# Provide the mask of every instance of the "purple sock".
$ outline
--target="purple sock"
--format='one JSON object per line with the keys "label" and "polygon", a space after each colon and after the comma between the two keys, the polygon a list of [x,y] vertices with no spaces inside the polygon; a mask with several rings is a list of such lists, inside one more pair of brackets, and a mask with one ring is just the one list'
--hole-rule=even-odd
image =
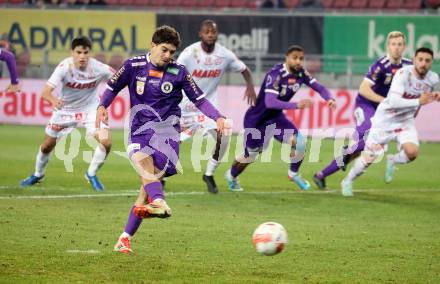
{"label": "purple sock", "polygon": [[152,200],[152,201],[159,198],[164,199],[164,195],[162,185],[159,181],[151,183],[144,185],[144,190],[147,194],[150,200]]}
{"label": "purple sock", "polygon": [[351,154],[355,154],[356,152],[360,152],[364,149],[365,145],[365,141],[362,139],[355,144],[346,151]]}
{"label": "purple sock", "polygon": [[230,168],[231,176],[235,178],[240,174],[240,173],[238,169],[235,165],[232,165],[231,170]]}
{"label": "purple sock", "polygon": [[340,168],[337,163],[337,159],[341,160],[341,157],[337,157],[339,158],[332,160],[332,162],[321,171],[318,175],[320,178],[324,178],[338,171]]}
{"label": "purple sock", "polygon": [[133,236],[135,234],[142,222],[142,218],[138,217],[133,213],[133,208],[134,210],[135,206],[133,206],[130,211],[129,215],[124,231],[130,235],[131,236]]}
{"label": "purple sock", "polygon": [[303,159],[301,159],[301,160],[295,163],[290,163],[290,170],[293,172],[298,172],[301,165],[303,161]]}

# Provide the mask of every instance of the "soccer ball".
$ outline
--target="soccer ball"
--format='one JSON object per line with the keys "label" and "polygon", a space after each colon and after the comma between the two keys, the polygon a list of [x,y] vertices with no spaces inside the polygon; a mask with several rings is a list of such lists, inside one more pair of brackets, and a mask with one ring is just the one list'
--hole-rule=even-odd
{"label": "soccer ball", "polygon": [[253,235],[253,244],[257,252],[261,254],[269,256],[277,254],[281,252],[284,248],[288,241],[287,236],[287,232],[281,224],[274,222],[265,222],[267,223],[260,224],[254,232]]}

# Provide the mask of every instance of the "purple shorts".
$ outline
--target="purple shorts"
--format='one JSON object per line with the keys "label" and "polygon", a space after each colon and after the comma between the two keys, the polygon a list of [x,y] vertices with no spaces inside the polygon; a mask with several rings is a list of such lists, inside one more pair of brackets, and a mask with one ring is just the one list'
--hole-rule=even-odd
{"label": "purple shorts", "polygon": [[293,123],[286,118],[284,114],[281,114],[274,118],[260,123],[256,125],[245,120],[244,125],[245,129],[244,138],[245,151],[245,155],[248,155],[248,151],[261,152],[268,146],[271,138],[274,137],[278,141],[282,143],[290,143],[290,138],[294,135],[299,134],[298,130]]}
{"label": "purple shorts", "polygon": [[135,153],[140,151],[152,157],[154,165],[158,170],[163,171],[164,176],[170,176],[177,173],[176,166],[179,159],[179,150],[180,128],[178,127],[156,130],[149,129],[138,135],[130,135],[128,143],[127,151],[130,158]]}
{"label": "purple shorts", "polygon": [[367,103],[359,102],[356,101],[354,112],[355,121],[356,125],[356,133],[354,133],[354,140],[357,141],[363,139],[365,140],[369,130],[370,130],[371,126],[371,120],[374,115],[376,110],[376,106]]}

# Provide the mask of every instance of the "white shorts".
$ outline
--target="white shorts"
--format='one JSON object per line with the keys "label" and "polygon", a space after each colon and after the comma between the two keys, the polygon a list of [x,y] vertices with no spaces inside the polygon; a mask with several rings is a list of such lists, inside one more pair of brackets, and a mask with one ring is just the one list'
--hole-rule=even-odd
{"label": "white shorts", "polygon": [[419,145],[418,134],[415,126],[409,126],[409,127],[393,130],[385,130],[378,128],[371,128],[366,141],[366,148],[375,148],[370,145],[377,144],[384,146],[386,145],[391,141],[397,141],[398,145],[398,149],[400,150],[402,145],[406,143],[411,143]]}
{"label": "white shorts", "polygon": [[207,135],[211,130],[217,129],[217,125],[215,121],[204,115],[204,114],[200,113],[200,114],[189,115],[191,116],[186,115],[181,117],[180,123],[182,130],[180,137],[180,141],[185,141],[189,139],[198,131],[203,131],[203,135]]}
{"label": "white shorts", "polygon": [[[83,111],[74,111],[58,110],[54,110],[45,131],[47,135],[56,138],[69,134],[74,128],[78,127],[82,127],[86,128],[86,135],[94,135],[96,130],[95,126],[96,114],[96,108],[90,108]],[[107,125],[102,124],[101,127],[108,128]]]}

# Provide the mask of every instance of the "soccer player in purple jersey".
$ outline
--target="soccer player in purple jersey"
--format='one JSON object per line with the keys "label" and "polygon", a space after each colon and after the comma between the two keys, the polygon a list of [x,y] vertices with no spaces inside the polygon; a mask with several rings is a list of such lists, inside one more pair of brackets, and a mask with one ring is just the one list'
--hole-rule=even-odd
{"label": "soccer player in purple jersey", "polygon": [[341,169],[345,171],[346,165],[360,155],[365,146],[365,140],[371,127],[371,118],[374,116],[377,106],[386,98],[394,75],[397,70],[404,66],[413,64],[410,59],[401,58],[405,48],[405,35],[399,31],[391,31],[387,37],[387,44],[388,54],[378,59],[371,65],[367,74],[360,86],[358,95],[355,104],[354,115],[356,122],[356,131],[353,136],[355,143],[350,148],[344,146],[341,157],[336,158],[324,168],[313,176],[313,180],[319,189],[326,189],[326,183],[325,178]]}
{"label": "soccer player in purple jersey", "polygon": [[235,160],[230,170],[225,173],[230,191],[243,191],[238,182],[238,175],[251,163],[255,161],[257,157],[268,145],[272,137],[282,143],[291,144],[291,163],[288,172],[288,177],[292,181],[302,190],[309,190],[310,184],[298,173],[303,157],[305,145],[305,140],[301,135],[295,125],[287,119],[283,112],[286,109],[299,109],[309,107],[311,103],[311,99],[303,99],[296,103],[289,101],[304,83],[320,94],[322,98],[328,102],[328,106],[334,108],[336,105],[328,90],[323,86],[304,69],[304,51],[302,47],[295,45],[288,47],[285,58],[285,62],[276,65],[265,75],[257,100],[256,105],[249,108],[246,113],[244,119],[245,137],[245,150],[243,155]]}
{"label": "soccer player in purple jersey", "polygon": [[160,180],[164,177],[176,174],[176,167],[178,163],[181,111],[179,107],[184,91],[188,98],[208,117],[216,121],[218,132],[230,131],[225,124],[225,119],[211,103],[205,99],[205,95],[196,84],[184,66],[175,62],[172,58],[180,44],[180,35],[174,28],[167,26],[162,26],[155,31],[152,38],[151,48],[148,54],[134,57],[126,60],[124,64],[108,82],[108,86],[101,99],[97,114],[96,125],[108,122],[107,110],[118,93],[127,86],[130,94],[130,101],[131,105],[128,144],[127,151],[131,161],[140,176],[142,184],[138,197],[134,205],[130,210],[128,220],[124,230],[113,250],[123,253],[132,253],[130,242],[131,238],[135,234],[144,218],[153,217],[165,218],[171,216],[171,210],[165,201],[163,189]]}
{"label": "soccer player in purple jersey", "polygon": [[5,49],[0,49],[0,60],[6,62],[8,70],[9,71],[11,84],[8,86],[7,91],[12,92],[19,92],[20,90],[19,80],[18,77],[16,65],[16,61],[14,56],[12,53]]}

